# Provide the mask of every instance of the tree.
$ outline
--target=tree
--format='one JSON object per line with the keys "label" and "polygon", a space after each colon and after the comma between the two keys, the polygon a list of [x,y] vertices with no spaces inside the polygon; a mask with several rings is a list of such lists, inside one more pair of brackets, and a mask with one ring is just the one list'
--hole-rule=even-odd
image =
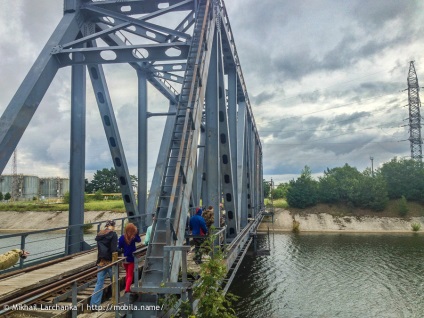
{"label": "tree", "polygon": [[361,178],[361,173],[354,167],[352,167],[346,164],[342,167],[338,167],[324,171],[324,176],[319,178],[319,195],[321,202],[327,203],[340,202],[349,202],[353,191],[355,186]]}
{"label": "tree", "polygon": [[355,206],[365,208],[369,208],[376,211],[382,211],[387,205],[389,199],[385,180],[381,174],[376,172],[374,178],[369,168],[364,171],[356,181],[352,185],[352,189],[349,195],[349,199]]}
{"label": "tree", "polygon": [[8,192],[7,192],[4,197],[4,200],[9,201],[11,198],[11,194]]}
{"label": "tree", "polygon": [[93,187],[92,183],[89,182],[88,179],[85,178],[85,192],[87,193],[91,193],[95,192],[93,191]]}
{"label": "tree", "polygon": [[286,197],[287,196],[287,192],[289,187],[289,183],[280,183],[276,188],[272,190],[272,195],[273,199],[281,199]]}
{"label": "tree", "polygon": [[[86,184],[86,192],[93,193],[100,190],[104,193],[120,193],[120,183],[117,176],[115,169],[113,167],[109,169],[105,168],[101,170],[97,170],[95,174],[94,172],[93,180]],[[136,176],[130,174],[130,185],[137,181]]]}
{"label": "tree", "polygon": [[268,198],[271,190],[270,183],[264,179],[263,180],[263,184],[264,198]]}
{"label": "tree", "polygon": [[393,199],[397,199],[403,196],[408,200],[424,201],[424,168],[422,163],[418,161],[410,159],[398,159],[395,157],[389,162],[383,164],[380,170],[387,184],[389,198]]}
{"label": "tree", "polygon": [[315,205],[318,200],[318,185],[317,181],[313,180],[311,174],[311,169],[306,165],[302,171],[301,175],[296,181],[291,179],[287,193],[287,200],[288,204],[292,207],[300,208],[304,208]]}

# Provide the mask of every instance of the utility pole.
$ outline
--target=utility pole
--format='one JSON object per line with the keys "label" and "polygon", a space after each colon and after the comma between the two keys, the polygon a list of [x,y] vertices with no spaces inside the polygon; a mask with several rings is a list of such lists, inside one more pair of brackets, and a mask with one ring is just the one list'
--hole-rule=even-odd
{"label": "utility pole", "polygon": [[374,158],[371,156],[370,155],[371,165],[372,177],[374,177],[373,161]]}
{"label": "utility pole", "polygon": [[413,160],[417,160],[422,161],[422,148],[421,127],[420,104],[418,80],[416,72],[413,61],[411,61],[407,80],[408,86],[409,119],[409,127],[410,137],[407,139],[410,141],[411,157]]}
{"label": "utility pole", "polygon": [[18,181],[17,170],[17,149],[15,148],[12,159],[12,180],[11,197],[12,201],[16,201],[18,199],[19,191]]}

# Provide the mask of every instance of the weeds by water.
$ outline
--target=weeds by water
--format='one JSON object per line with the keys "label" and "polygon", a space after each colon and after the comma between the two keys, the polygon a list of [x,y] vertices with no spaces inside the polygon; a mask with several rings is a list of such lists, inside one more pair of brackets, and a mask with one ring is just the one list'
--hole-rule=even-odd
{"label": "weeds by water", "polygon": [[[63,203],[50,202],[38,201],[39,202],[31,201],[26,202],[0,202],[0,211],[15,211],[19,212],[32,211],[46,212],[53,211],[69,211],[69,204]],[[122,200],[106,200],[102,201],[92,201],[84,203],[84,211],[104,211],[121,212],[125,212],[124,204]]]}
{"label": "weeds by water", "polygon": [[413,231],[416,232],[420,230],[421,228],[421,224],[419,223],[412,223],[411,226]]}

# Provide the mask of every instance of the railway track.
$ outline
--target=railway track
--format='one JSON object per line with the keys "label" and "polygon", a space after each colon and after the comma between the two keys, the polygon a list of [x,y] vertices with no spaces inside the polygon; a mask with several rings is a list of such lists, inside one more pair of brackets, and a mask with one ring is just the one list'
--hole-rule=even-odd
{"label": "railway track", "polygon": [[[77,308],[78,312],[82,312],[86,306],[94,290],[95,283],[97,278],[97,268],[93,261],[93,265],[88,268],[54,281],[23,291],[21,294],[15,294],[0,301],[0,317],[21,317],[24,312],[26,317],[72,317],[71,309],[76,309],[73,304],[77,303]],[[118,275],[120,290],[124,286],[125,272],[124,268],[120,264],[123,258],[114,263],[118,265],[119,271]],[[0,281],[15,275],[23,275],[35,269],[28,268],[11,273],[0,276]],[[137,257],[141,258],[145,255],[147,248],[143,246],[138,248],[135,253]],[[106,278],[104,288],[106,294],[110,294],[112,284],[110,279]],[[46,264],[37,265],[36,270],[45,266],[51,266],[51,261]]]}

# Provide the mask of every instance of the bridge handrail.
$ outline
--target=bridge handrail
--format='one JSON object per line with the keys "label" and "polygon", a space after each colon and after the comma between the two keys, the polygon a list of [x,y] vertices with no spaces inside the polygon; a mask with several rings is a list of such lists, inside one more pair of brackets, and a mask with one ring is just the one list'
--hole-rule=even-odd
{"label": "bridge handrail", "polygon": [[[99,221],[81,224],[77,224],[68,226],[59,227],[47,229],[39,230],[25,232],[10,234],[0,235],[0,239],[2,239],[20,236],[25,236],[35,234],[44,233],[54,231],[64,230],[68,229],[72,227],[78,227],[90,225],[99,224],[99,225],[106,222],[108,220],[102,220],[104,221]],[[127,216],[127,217],[111,219],[114,221],[121,221],[126,219],[135,218],[139,218],[139,216]]]}

